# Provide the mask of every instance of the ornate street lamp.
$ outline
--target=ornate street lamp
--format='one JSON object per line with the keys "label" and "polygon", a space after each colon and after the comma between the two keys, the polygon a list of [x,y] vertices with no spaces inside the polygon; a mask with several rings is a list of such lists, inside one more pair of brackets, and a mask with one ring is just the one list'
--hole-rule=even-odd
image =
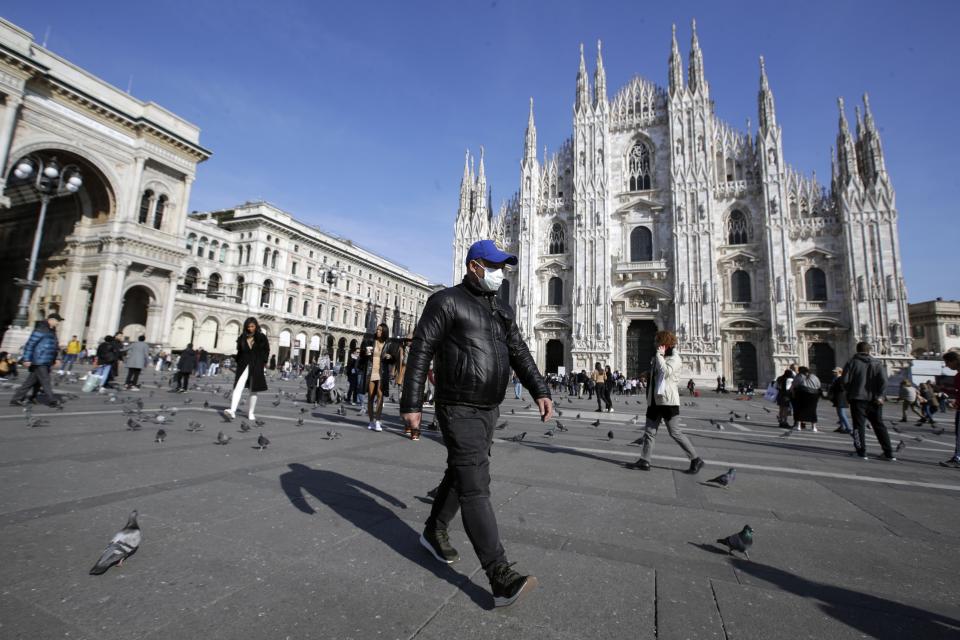
{"label": "ornate street lamp", "polygon": [[38,192],[41,200],[40,214],[34,236],[26,278],[14,278],[14,283],[22,288],[18,309],[13,324],[19,327],[26,327],[28,320],[31,293],[40,283],[34,280],[39,249],[41,242],[46,213],[50,201],[59,196],[78,193],[83,183],[79,168],[75,165],[61,165],[55,156],[45,157],[38,155],[31,155],[21,159],[14,169],[13,174],[17,179],[25,182]]}

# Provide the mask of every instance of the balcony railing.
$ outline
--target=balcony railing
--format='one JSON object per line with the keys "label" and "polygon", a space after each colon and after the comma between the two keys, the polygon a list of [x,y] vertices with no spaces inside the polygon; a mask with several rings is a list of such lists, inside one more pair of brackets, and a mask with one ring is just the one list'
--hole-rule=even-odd
{"label": "balcony railing", "polygon": [[667,270],[667,265],[666,260],[651,260],[649,261],[621,262],[616,265],[615,272],[619,275],[625,275],[649,273],[664,272]]}

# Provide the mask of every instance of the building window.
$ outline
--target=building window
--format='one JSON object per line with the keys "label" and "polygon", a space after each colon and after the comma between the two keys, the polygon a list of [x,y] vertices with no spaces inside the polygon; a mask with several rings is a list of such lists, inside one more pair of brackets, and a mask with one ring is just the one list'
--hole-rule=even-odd
{"label": "building window", "polygon": [[731,300],[735,303],[748,303],[752,301],[751,284],[750,276],[746,271],[738,270],[733,272],[731,279]]}
{"label": "building window", "polygon": [[302,307],[302,315],[307,316],[309,315],[309,302],[308,300],[304,300]]}
{"label": "building window", "polygon": [[807,270],[805,276],[806,299],[809,301],[827,301],[827,286],[825,273],[820,269],[815,267]]}
{"label": "building window", "polygon": [[292,297],[288,297],[286,308],[287,313],[292,313],[293,306],[294,302],[294,298]]}
{"label": "building window", "polygon": [[298,262],[294,261],[291,264],[291,274],[295,276],[296,275],[297,275],[298,266]]}
{"label": "building window", "polygon": [[168,199],[166,195],[160,195],[157,201],[154,214],[153,228],[158,230],[161,229],[165,209]]}
{"label": "building window", "polygon": [[551,277],[548,283],[548,304],[558,306],[563,304],[563,281],[558,277]]}
{"label": "building window", "polygon": [[318,303],[317,308],[317,319],[322,321],[323,317],[323,310],[324,308],[322,303]]}
{"label": "building window", "polygon": [[195,233],[190,233],[187,238],[186,248],[188,252],[192,253],[197,237]]}
{"label": "building window", "polygon": [[329,318],[331,322],[336,322],[337,307],[331,307],[330,312]]}
{"label": "building window", "polygon": [[728,244],[733,245],[747,244],[749,240],[749,225],[746,214],[739,210],[735,210],[730,213],[727,224]]}
{"label": "building window", "polygon": [[242,276],[238,276],[236,284],[236,302],[241,303],[243,302],[245,285],[245,278]]}
{"label": "building window", "polygon": [[637,141],[631,149],[628,157],[629,179],[629,191],[635,191],[648,190],[652,188],[652,162],[650,148],[643,142]]}
{"label": "building window", "polygon": [[925,333],[923,325],[914,324],[916,325],[912,325],[912,338],[925,338]]}
{"label": "building window", "polygon": [[342,321],[345,326],[348,322],[349,318],[349,311],[346,309],[343,310]]}
{"label": "building window", "polygon": [[211,244],[207,257],[211,260],[215,259],[219,245],[219,241],[215,240]]}
{"label": "building window", "polygon": [[197,282],[199,278],[199,271],[195,268],[189,268],[186,273],[184,281],[184,290],[188,293],[193,293],[196,289]]}
{"label": "building window", "polygon": [[634,228],[630,235],[630,258],[631,262],[651,261],[653,259],[652,234],[649,228],[644,226],[639,226]]}
{"label": "building window", "polygon": [[956,337],[960,336],[960,324],[946,324],[946,335],[950,337]]}
{"label": "building window", "polygon": [[276,270],[278,262],[279,258],[279,254],[278,250],[274,250],[271,257],[271,268]]}
{"label": "building window", "polygon": [[201,237],[197,249],[197,257],[204,257],[208,241],[207,237]]}
{"label": "building window", "polygon": [[270,250],[269,248],[265,248],[264,250],[262,267],[267,267],[269,262],[270,256]]}
{"label": "building window", "polygon": [[357,326],[360,324],[359,312],[354,311],[354,325]]}
{"label": "building window", "polygon": [[261,307],[269,307],[272,295],[273,285],[272,281],[268,279],[264,283],[261,292],[260,303]]}
{"label": "building window", "polygon": [[549,236],[548,251],[549,254],[561,254],[565,253],[565,234],[563,225],[559,223],[553,223]]}
{"label": "building window", "polygon": [[208,279],[206,297],[213,298],[219,297],[219,290],[221,282],[221,276],[215,272]]}
{"label": "building window", "polygon": [[143,192],[141,199],[138,218],[138,223],[142,224],[146,224],[148,220],[150,208],[154,193],[152,190],[147,190]]}
{"label": "building window", "polygon": [[306,275],[306,279],[309,280],[312,278],[312,267],[308,265]]}
{"label": "building window", "polygon": [[227,244],[224,244],[220,246],[219,261],[221,264],[226,262],[227,253],[229,248]]}

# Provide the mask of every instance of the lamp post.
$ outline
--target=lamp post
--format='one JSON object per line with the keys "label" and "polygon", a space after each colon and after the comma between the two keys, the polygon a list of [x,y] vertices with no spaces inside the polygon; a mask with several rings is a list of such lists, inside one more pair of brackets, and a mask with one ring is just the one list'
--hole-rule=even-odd
{"label": "lamp post", "polygon": [[[323,272],[323,279],[328,283],[328,293],[327,300],[328,308],[326,314],[326,319],[325,338],[327,342],[330,342],[331,335],[330,330],[330,317],[333,309],[332,298],[332,288],[337,282],[341,274],[340,270],[335,268],[331,268]],[[329,355],[332,368],[334,358],[334,348],[331,344]]]}
{"label": "lamp post", "polygon": [[14,326],[23,327],[27,326],[31,293],[40,284],[34,279],[47,209],[51,200],[62,195],[77,193],[83,184],[79,168],[74,165],[61,166],[55,156],[47,158],[37,155],[31,155],[20,160],[13,172],[17,179],[28,183],[39,193],[41,201],[40,213],[34,237],[25,280],[16,277],[14,281],[22,290],[17,312],[13,322]]}

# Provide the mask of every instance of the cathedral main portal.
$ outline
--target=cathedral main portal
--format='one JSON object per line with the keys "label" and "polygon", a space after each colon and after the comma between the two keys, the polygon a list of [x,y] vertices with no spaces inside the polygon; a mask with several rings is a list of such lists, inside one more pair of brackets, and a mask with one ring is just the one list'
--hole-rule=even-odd
{"label": "cathedral main portal", "polygon": [[626,345],[626,374],[632,378],[650,370],[650,363],[655,353],[654,339],[658,329],[656,323],[652,320],[633,320],[628,327]]}

